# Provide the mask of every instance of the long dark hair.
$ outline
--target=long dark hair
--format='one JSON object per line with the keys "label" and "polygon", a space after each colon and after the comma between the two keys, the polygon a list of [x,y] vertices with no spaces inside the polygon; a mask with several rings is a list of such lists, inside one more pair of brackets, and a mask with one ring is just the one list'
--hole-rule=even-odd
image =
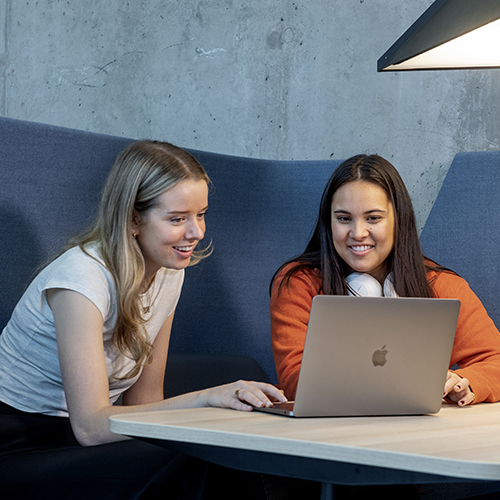
{"label": "long dark hair", "polygon": [[384,190],[393,207],[395,220],[394,229],[394,246],[387,260],[387,270],[391,272],[395,290],[398,295],[404,297],[433,297],[432,291],[427,279],[427,271],[435,267],[426,266],[420,247],[415,217],[411,200],[403,181],[392,164],[379,155],[357,155],[346,160],[334,171],[327,184],[320,202],[319,214],[313,234],[304,252],[283,264],[273,277],[271,285],[282,269],[290,264],[282,278],[280,288],[287,285],[294,274],[303,269],[316,270],[321,275],[323,293],[331,295],[348,295],[345,279],[351,271],[349,267],[339,255],[334,247],[331,223],[331,204],[334,193],[344,184],[355,181],[367,181],[375,184]]}

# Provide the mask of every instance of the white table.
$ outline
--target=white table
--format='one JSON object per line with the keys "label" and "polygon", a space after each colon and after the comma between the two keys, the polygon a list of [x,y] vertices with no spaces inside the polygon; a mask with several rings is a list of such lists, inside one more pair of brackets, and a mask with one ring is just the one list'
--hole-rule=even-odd
{"label": "white table", "polygon": [[257,412],[241,412],[224,409],[208,408],[124,414],[110,418],[110,429],[116,433],[154,440],[159,443],[221,464],[249,470],[298,476],[334,484],[385,484],[446,482],[484,480],[500,481],[500,404],[483,404],[463,408],[445,404],[437,415],[386,417],[322,418],[301,419],[276,416]]}

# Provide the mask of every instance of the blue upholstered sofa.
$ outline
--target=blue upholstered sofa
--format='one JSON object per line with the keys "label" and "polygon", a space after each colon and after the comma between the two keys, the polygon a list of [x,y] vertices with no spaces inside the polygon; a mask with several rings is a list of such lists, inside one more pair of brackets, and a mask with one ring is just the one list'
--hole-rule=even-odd
{"label": "blue upholstered sofa", "polygon": [[500,151],[468,152],[456,154],[427,220],[420,238],[422,249],[425,254],[439,263],[452,269],[468,281],[471,287],[480,298],[497,327],[500,328]]}
{"label": "blue upholstered sofa", "polygon": [[[206,239],[213,241],[214,253],[201,263],[187,270],[185,284],[175,317],[166,380],[166,394],[171,395],[240,378],[247,378],[276,381],[270,338],[268,287],[272,276],[281,263],[304,250],[314,223],[322,190],[339,161],[272,161],[243,158],[191,150],[206,169],[213,183],[210,192]],[[92,221],[102,185],[116,156],[132,139],[109,136],[4,118],[0,118],[0,219],[2,234],[0,245],[1,272],[0,299],[0,331],[5,325],[16,302],[39,266],[57,251],[66,238],[82,229]],[[454,269],[471,283],[498,324],[500,320],[499,290],[500,284],[497,251],[500,229],[497,198],[500,188],[500,152],[458,154],[452,165],[422,235],[424,252],[442,264]]]}
{"label": "blue upholstered sofa", "polygon": [[[276,381],[270,341],[269,304],[269,283],[275,271],[284,260],[298,253],[304,248],[315,218],[320,195],[337,161],[299,162],[283,162],[247,159],[198,151],[191,151],[206,169],[213,184],[210,188],[206,240],[213,242],[214,253],[199,264],[187,269],[184,287],[174,321],[166,381],[166,394],[170,395],[239,378]],[[39,266],[58,250],[67,238],[87,226],[93,219],[104,181],[117,155],[132,139],[107,136],[0,117],[0,219],[3,236],[0,243],[2,278],[0,289],[0,332],[9,319],[12,309]]]}

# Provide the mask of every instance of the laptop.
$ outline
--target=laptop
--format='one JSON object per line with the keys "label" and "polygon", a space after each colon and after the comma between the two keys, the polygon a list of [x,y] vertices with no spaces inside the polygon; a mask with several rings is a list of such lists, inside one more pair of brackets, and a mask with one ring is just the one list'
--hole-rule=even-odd
{"label": "laptop", "polygon": [[418,415],[438,412],[441,407],[444,387],[449,366],[461,301],[452,299],[364,297],[319,295],[313,298],[296,394],[294,403],[274,403],[273,408],[261,408],[257,410],[296,417],[375,416],[390,415]]}

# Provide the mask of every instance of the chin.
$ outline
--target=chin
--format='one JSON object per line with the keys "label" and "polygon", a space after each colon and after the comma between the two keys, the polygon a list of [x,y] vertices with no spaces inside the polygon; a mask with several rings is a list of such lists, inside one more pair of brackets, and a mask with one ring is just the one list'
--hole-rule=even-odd
{"label": "chin", "polygon": [[349,265],[349,266],[353,273],[354,272],[363,273],[367,273],[369,274],[373,269],[373,267],[369,266],[359,266]]}
{"label": "chin", "polygon": [[191,261],[190,257],[189,259],[186,259],[186,261],[172,263],[172,262],[169,263],[164,265],[165,268],[170,269],[180,270],[184,269],[188,267]]}

